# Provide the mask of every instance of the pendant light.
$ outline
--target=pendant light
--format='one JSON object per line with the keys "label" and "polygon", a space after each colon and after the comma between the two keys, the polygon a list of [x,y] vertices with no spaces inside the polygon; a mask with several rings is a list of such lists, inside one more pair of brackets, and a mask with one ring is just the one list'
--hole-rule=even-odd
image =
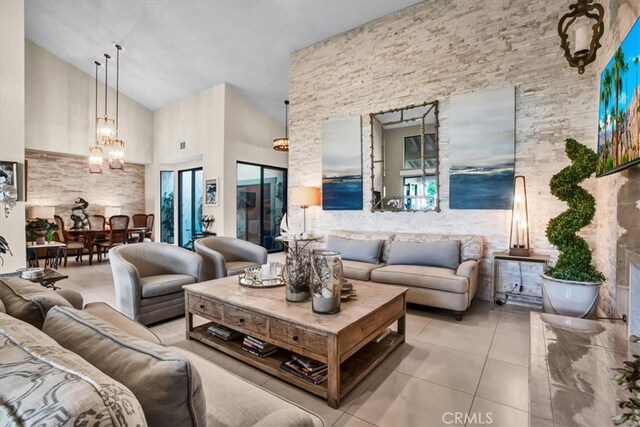
{"label": "pendant light", "polygon": [[109,169],[114,170],[124,170],[124,144],[123,140],[119,138],[119,62],[120,52],[124,48],[119,44],[114,44],[116,51],[116,102],[115,125],[115,138],[111,140],[109,147]]}
{"label": "pendant light", "polygon": [[289,100],[284,100],[285,108],[285,137],[277,138],[273,140],[273,149],[277,151],[289,151],[288,125],[288,112]]}
{"label": "pendant light", "polygon": [[104,54],[105,60],[105,83],[104,106],[104,115],[98,119],[98,128],[97,132],[99,137],[99,144],[108,147],[111,141],[115,136],[115,125],[114,120],[108,117],[108,60],[112,57],[106,53]]}
{"label": "pendant light", "polygon": [[95,128],[95,133],[94,135],[95,139],[94,143],[89,148],[89,173],[94,174],[102,174],[103,162],[103,150],[99,143],[98,126],[99,122],[98,111],[98,68],[102,64],[98,61],[94,61],[95,67],[95,118],[94,122]]}

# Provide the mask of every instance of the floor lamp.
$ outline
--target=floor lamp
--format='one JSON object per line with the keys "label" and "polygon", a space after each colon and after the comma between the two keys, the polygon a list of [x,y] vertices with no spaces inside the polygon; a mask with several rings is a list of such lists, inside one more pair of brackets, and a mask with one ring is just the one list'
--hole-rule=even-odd
{"label": "floor lamp", "polygon": [[317,187],[293,187],[291,193],[291,206],[300,206],[303,210],[303,236],[306,236],[306,211],[309,206],[315,206],[320,205],[320,189]]}

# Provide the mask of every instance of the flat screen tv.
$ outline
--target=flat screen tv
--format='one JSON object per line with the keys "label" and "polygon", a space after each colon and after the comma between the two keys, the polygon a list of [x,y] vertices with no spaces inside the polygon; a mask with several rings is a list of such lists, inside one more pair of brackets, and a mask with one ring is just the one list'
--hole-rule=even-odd
{"label": "flat screen tv", "polygon": [[631,29],[622,43],[618,48],[602,73],[600,81],[600,98],[598,132],[598,163],[596,171],[596,176],[602,176],[610,174],[640,163],[640,17]]}

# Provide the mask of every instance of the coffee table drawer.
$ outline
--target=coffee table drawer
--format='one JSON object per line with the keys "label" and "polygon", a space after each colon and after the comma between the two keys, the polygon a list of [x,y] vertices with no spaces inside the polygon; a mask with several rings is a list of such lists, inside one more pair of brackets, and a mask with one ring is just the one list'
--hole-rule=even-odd
{"label": "coffee table drawer", "polygon": [[269,336],[275,340],[319,354],[325,354],[327,346],[327,337],[323,335],[304,329],[295,326],[287,323],[272,320],[269,329]]}
{"label": "coffee table drawer", "polygon": [[236,308],[228,306],[224,306],[224,322],[231,327],[236,326],[240,327],[248,331],[254,332],[261,335],[266,336],[268,328],[267,325],[267,318]]}
{"label": "coffee table drawer", "polygon": [[190,310],[196,311],[206,315],[211,318],[216,319],[222,319],[222,311],[223,313],[222,304],[190,293],[188,295],[188,306]]}

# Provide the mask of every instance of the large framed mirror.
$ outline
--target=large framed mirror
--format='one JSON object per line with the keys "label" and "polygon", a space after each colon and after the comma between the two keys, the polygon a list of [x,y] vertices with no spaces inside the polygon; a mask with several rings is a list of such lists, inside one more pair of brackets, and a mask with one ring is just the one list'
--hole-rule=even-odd
{"label": "large framed mirror", "polygon": [[371,132],[371,211],[440,211],[439,196],[438,101],[431,102],[370,114]]}

